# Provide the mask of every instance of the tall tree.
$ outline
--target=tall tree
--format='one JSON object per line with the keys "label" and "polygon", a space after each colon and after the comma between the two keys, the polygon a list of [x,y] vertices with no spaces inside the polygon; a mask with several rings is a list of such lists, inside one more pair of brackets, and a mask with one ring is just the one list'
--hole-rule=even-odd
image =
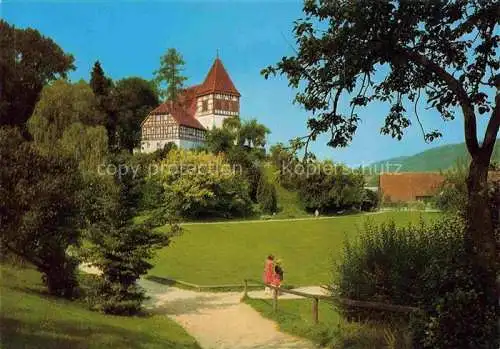
{"label": "tall tree", "polygon": [[0,20],[0,75],[0,125],[21,126],[24,130],[26,121],[32,114],[42,88],[49,82],[59,78],[65,78],[68,71],[75,69],[73,56],[67,54],[51,39],[41,35],[36,29],[18,29],[10,25],[5,20]]}
{"label": "tall tree", "polygon": [[242,122],[239,118],[233,117],[224,120],[222,128],[209,130],[207,133],[207,147],[213,152],[226,152],[236,145],[240,146],[246,146],[258,148],[264,147],[266,143],[266,138],[270,131],[265,125],[258,123],[256,119],[246,120]]}
{"label": "tall tree", "polygon": [[51,294],[71,298],[77,282],[75,271],[77,264],[76,260],[67,254],[67,248],[78,244],[82,223],[79,198],[82,187],[82,180],[76,164],[72,159],[52,153],[40,154],[32,144],[24,140],[17,129],[1,127],[0,132],[0,195],[1,199],[0,212],[0,245],[2,249],[15,254],[34,265],[43,274],[43,280]]}
{"label": "tall tree", "polygon": [[103,69],[100,62],[96,61],[94,65],[91,73],[90,86],[95,94],[98,96],[108,96],[111,90],[113,83],[111,79],[106,77]]}
{"label": "tall tree", "polygon": [[116,139],[117,117],[112,95],[113,82],[110,78],[106,77],[103,69],[99,61],[96,61],[94,65],[91,73],[90,86],[96,97],[100,108],[103,114],[105,114],[104,126],[106,127],[110,148],[112,149],[116,148]]}
{"label": "tall tree", "polygon": [[70,125],[63,133],[57,145],[65,155],[74,159],[78,162],[80,169],[84,171],[96,171],[104,162],[108,153],[108,139],[106,133],[106,129],[102,126],[87,126],[78,121]]}
{"label": "tall tree", "polygon": [[116,121],[117,143],[120,149],[124,149],[131,152],[140,145],[141,133],[141,123],[151,110],[155,108],[159,103],[158,94],[153,83],[138,77],[130,77],[118,81],[114,89],[113,96],[117,120]]}
{"label": "tall tree", "polygon": [[258,123],[255,119],[241,122],[240,118],[229,118],[224,120],[223,127],[218,129],[214,129],[207,132],[206,139],[206,146],[208,150],[214,153],[225,153],[231,165],[239,166],[242,170],[249,184],[249,193],[252,200],[257,200],[257,190],[261,174],[259,162],[264,159],[265,153],[262,148],[265,144],[266,136],[270,131],[263,125]]}
{"label": "tall tree", "polygon": [[[405,130],[411,123],[408,109],[411,108],[414,119],[423,129],[418,113],[420,97],[426,94],[428,106],[436,109],[444,120],[452,120],[457,107],[461,110],[466,144],[471,160],[467,182],[468,196],[466,247],[475,274],[480,276],[475,286],[485,310],[497,307],[497,293],[495,283],[498,258],[494,229],[488,204],[487,185],[488,167],[500,124],[500,76],[498,72],[500,64],[496,55],[498,48],[498,2],[471,0],[412,1],[374,0],[322,1],[306,0],[303,9],[305,18],[295,22],[294,33],[298,47],[295,55],[283,58],[278,64],[262,70],[265,77],[278,72],[287,76],[290,86],[305,88],[296,94],[296,100],[314,115],[307,121],[311,133],[304,139],[306,143],[326,131],[331,135],[328,145],[335,147],[348,145],[356,131],[360,116],[355,110],[372,102],[386,103],[391,107],[380,132],[401,139]],[[480,116],[488,121],[483,140],[478,139],[477,120]],[[423,131],[425,140],[430,141],[441,135],[438,130]],[[350,110],[341,110],[342,101],[347,98],[350,103]],[[483,319],[485,328],[495,331],[486,315]],[[493,348],[496,336],[492,335],[487,345]]]}
{"label": "tall tree", "polygon": [[72,123],[80,122],[87,126],[98,126],[104,123],[105,116],[100,109],[97,100],[88,84],[82,80],[76,84],[72,84],[64,80],[57,80],[52,84],[45,87],[42,92],[33,114],[28,123],[28,128],[33,137],[35,142],[39,149],[45,152],[50,152],[57,146],[65,131]]}
{"label": "tall tree", "polygon": [[174,48],[169,48],[165,54],[160,59],[160,68],[154,72],[155,76],[154,81],[156,82],[160,96],[166,100],[176,101],[182,88],[184,83],[188,79],[182,75],[183,67],[185,63],[180,53]]}
{"label": "tall tree", "polygon": [[241,146],[246,144],[252,147],[256,147],[260,148],[265,146],[266,142],[266,138],[270,131],[265,125],[258,123],[256,119],[251,120],[242,122],[239,130],[238,141]]}

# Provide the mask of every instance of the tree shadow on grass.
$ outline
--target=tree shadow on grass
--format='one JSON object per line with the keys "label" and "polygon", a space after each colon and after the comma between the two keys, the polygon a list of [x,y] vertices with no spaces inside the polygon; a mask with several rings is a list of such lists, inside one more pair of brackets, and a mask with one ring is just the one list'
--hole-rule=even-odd
{"label": "tree shadow on grass", "polygon": [[3,315],[0,319],[1,348],[6,349],[15,349],[19,348],[32,349],[65,349],[69,348],[73,349],[88,348],[126,348],[135,349],[152,348],[200,349],[196,343],[182,343],[176,342],[150,335],[117,327],[101,324],[96,328],[89,327],[84,324],[73,321],[68,322],[62,321],[51,321],[50,326],[47,326],[43,323],[38,323],[23,321]]}

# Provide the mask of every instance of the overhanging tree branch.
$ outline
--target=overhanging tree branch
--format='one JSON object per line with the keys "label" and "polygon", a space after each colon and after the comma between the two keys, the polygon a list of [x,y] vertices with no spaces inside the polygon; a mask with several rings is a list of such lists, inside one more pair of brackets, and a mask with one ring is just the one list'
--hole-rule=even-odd
{"label": "overhanging tree branch", "polygon": [[494,108],[489,121],[487,127],[482,147],[484,150],[486,156],[491,156],[498,133],[500,125],[500,91],[497,90],[495,101],[495,108]]}
{"label": "overhanging tree branch", "polygon": [[473,106],[466,92],[458,81],[442,67],[416,52],[408,50],[402,47],[397,47],[395,52],[412,62],[428,69],[438,77],[455,93],[459,100],[464,116],[464,129],[467,148],[472,157],[477,156],[480,150],[480,149],[477,137],[477,125]]}

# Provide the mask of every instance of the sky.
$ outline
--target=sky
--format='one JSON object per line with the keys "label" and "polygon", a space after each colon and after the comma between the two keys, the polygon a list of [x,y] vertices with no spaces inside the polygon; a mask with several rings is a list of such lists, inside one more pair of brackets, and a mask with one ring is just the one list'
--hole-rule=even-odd
{"label": "sky", "polygon": [[[290,88],[284,76],[266,80],[259,74],[262,69],[279,61],[281,57],[293,54],[294,40],[292,32],[293,21],[303,16],[301,2],[288,0],[274,1],[230,0],[208,1],[75,1],[71,2],[57,1],[0,0],[0,17],[19,28],[30,27],[53,39],[64,51],[73,54],[77,68],[70,76],[72,82],[81,79],[89,80],[90,72],[95,61],[100,61],[106,74],[115,80],[133,76],[151,79],[154,71],[159,67],[160,57],[167,49],[173,47],[180,51],[186,63],[184,73],[188,78],[186,85],[202,83],[218,52],[221,59],[241,95],[241,117],[245,119],[255,118],[271,130],[267,143],[287,142],[294,137],[307,135],[306,122],[309,114],[293,101],[296,91]],[[415,119],[401,142],[379,133],[389,106],[381,104],[374,104],[357,112],[363,120],[350,146],[346,148],[336,149],[327,146],[327,137],[321,137],[309,148],[321,159],[331,159],[352,166],[366,165],[372,162],[399,156],[411,155],[439,145],[463,142],[463,120],[459,112],[455,121],[444,122],[436,112],[421,108],[419,115],[426,130],[436,129],[441,130],[444,136],[431,144],[426,144]],[[484,123],[479,125],[479,131],[484,130]]]}

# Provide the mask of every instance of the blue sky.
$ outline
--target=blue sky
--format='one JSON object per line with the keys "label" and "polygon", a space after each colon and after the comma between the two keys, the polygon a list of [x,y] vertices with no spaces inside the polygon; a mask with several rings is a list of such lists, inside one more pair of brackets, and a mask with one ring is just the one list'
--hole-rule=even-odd
{"label": "blue sky", "polygon": [[[241,93],[241,117],[246,118],[255,118],[272,130],[268,143],[285,142],[294,137],[306,134],[307,113],[297,105],[293,104],[294,91],[289,88],[284,78],[264,79],[260,74],[261,69],[278,61],[282,56],[292,54],[293,37],[291,32],[294,20],[301,17],[301,1],[161,1],[145,2],[89,1],[67,2],[18,1],[0,0],[0,17],[19,27],[31,27],[52,38],[66,51],[74,55],[77,68],[71,75],[72,80],[89,79],[89,73],[94,62],[100,60],[106,73],[114,79],[135,76],[151,79],[154,70],[158,68],[160,55],[168,48],[174,47],[182,53],[186,62],[185,75],[189,77],[188,84],[196,84],[202,82],[214,59],[217,50],[234,83]],[[384,105],[373,105],[358,112],[363,120],[350,147],[342,149],[334,149],[326,146],[327,137],[319,138],[311,148],[320,158],[326,158],[352,165],[364,164],[397,156],[410,155],[438,145],[463,142],[462,118],[459,113],[455,121],[444,123],[437,113],[421,108],[420,115],[425,128],[443,130],[444,138],[429,145],[425,144],[420,130],[415,121],[401,142],[379,134],[388,107]]]}

